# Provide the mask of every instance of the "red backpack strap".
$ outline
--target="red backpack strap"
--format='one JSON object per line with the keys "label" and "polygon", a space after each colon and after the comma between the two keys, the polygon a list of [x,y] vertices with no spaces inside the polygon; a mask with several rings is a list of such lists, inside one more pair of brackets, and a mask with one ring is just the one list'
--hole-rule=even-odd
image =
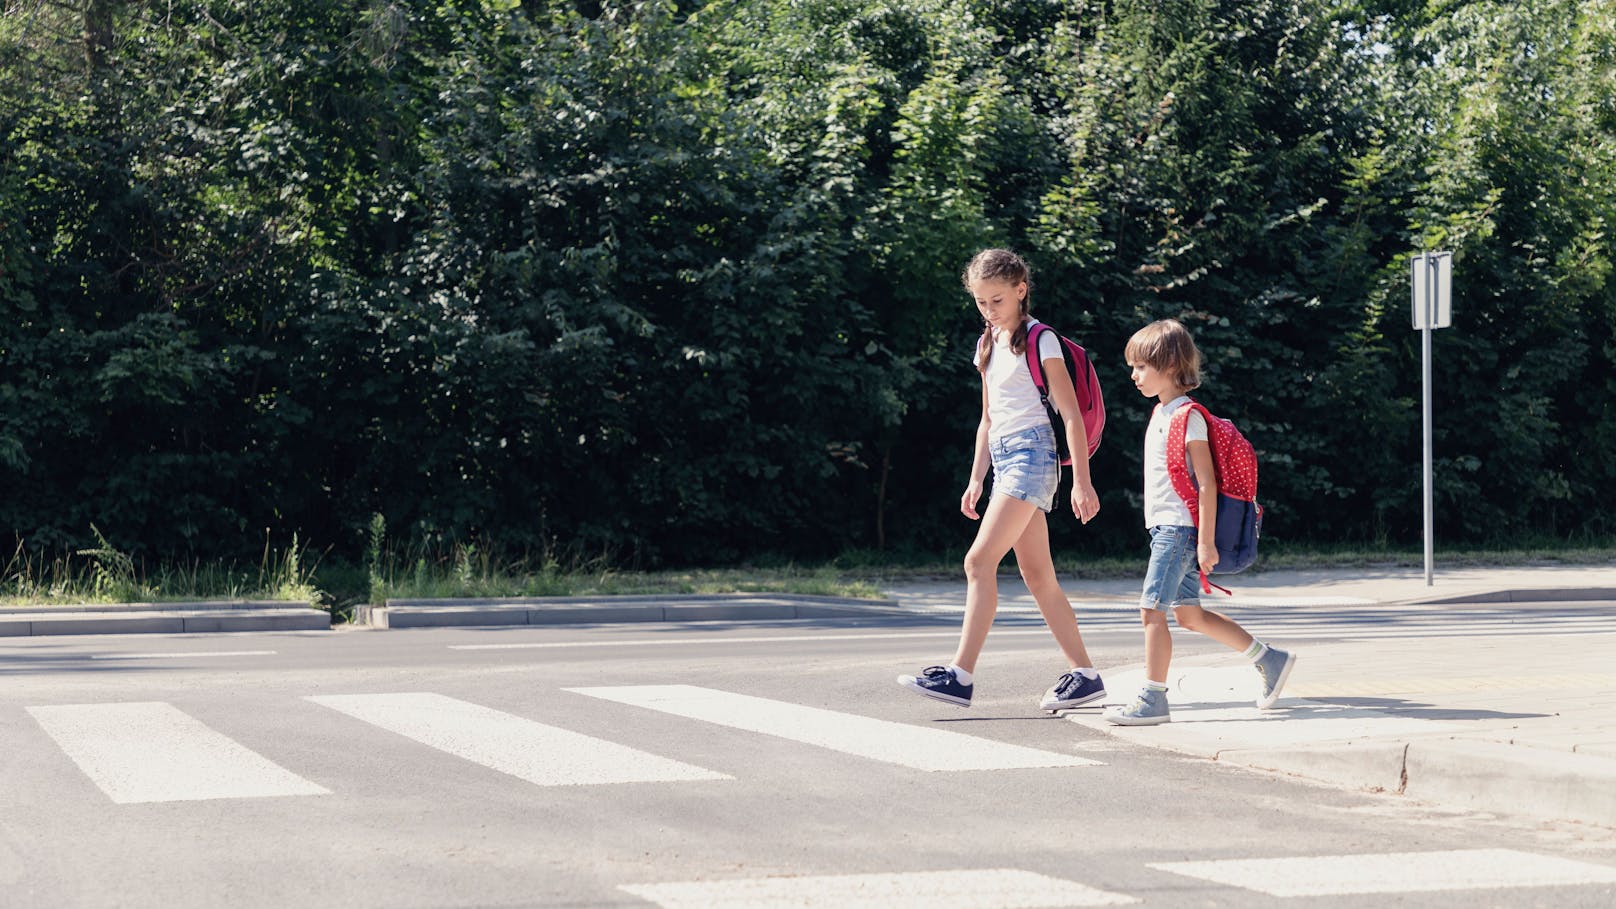
{"label": "red backpack strap", "polygon": [[1198,408],[1206,415],[1205,408],[1191,399],[1190,403],[1178,409],[1170,418],[1166,448],[1166,460],[1169,479],[1174,489],[1188,509],[1197,529],[1199,526],[1199,490],[1189,474],[1186,452],[1186,440],[1188,420],[1191,411]]}

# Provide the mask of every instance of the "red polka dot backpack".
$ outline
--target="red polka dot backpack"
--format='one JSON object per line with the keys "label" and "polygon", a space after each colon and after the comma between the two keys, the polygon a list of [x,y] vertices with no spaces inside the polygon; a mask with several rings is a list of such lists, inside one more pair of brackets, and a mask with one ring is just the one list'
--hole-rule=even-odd
{"label": "red polka dot backpack", "polygon": [[[1215,542],[1219,557],[1214,574],[1230,574],[1242,571],[1255,561],[1264,510],[1257,502],[1257,460],[1254,448],[1231,421],[1215,416],[1194,399],[1174,413],[1169,425],[1167,444],[1167,467],[1172,484],[1199,527],[1199,504],[1198,487],[1190,476],[1186,464],[1185,440],[1190,413],[1195,410],[1202,414],[1207,423],[1210,449],[1219,486],[1215,530]],[[1212,586],[1203,571],[1201,577],[1202,591],[1210,594]]]}

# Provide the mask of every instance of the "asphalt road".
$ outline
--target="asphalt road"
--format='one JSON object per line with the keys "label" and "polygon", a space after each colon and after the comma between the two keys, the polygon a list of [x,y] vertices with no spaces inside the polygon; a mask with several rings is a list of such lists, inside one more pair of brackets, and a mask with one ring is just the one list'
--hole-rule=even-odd
{"label": "asphalt road", "polygon": [[[0,641],[0,905],[24,906],[372,906],[405,907],[866,905],[1429,906],[1609,907],[1616,899],[1616,837],[1574,825],[1537,825],[1438,811],[1393,797],[1343,792],[1129,745],[1036,710],[1036,699],[1064,667],[1040,625],[1008,616],[989,639],[972,709],[949,708],[899,690],[892,677],[944,660],[954,645],[953,620],[766,623],[24,639]],[[1097,665],[1138,662],[1139,632],[1129,623],[1099,623],[1086,631]],[[1322,639],[1341,618],[1318,611],[1311,632]],[[1217,649],[1181,636],[1179,655]]]}

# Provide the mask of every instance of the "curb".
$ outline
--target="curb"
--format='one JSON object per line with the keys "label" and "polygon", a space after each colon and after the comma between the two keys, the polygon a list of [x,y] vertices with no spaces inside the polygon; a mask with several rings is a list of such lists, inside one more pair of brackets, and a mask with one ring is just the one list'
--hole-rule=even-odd
{"label": "curb", "polygon": [[459,626],[500,626],[715,621],[756,621],[901,615],[909,613],[892,600],[877,601],[794,594],[766,595],[744,594],[713,595],[656,595],[562,598],[530,597],[467,599],[389,599],[383,607],[361,607],[354,620],[378,629]]}
{"label": "curb", "polygon": [[223,603],[117,604],[24,610],[0,608],[0,637],[110,634],[330,630],[331,614],[310,606],[289,605],[284,602],[234,601]]}
{"label": "curb", "polygon": [[1210,756],[1216,761],[1289,774],[1329,784],[1398,795],[1448,807],[1616,827],[1616,760],[1518,745],[1450,739],[1379,742],[1345,741],[1279,749],[1229,749]]}

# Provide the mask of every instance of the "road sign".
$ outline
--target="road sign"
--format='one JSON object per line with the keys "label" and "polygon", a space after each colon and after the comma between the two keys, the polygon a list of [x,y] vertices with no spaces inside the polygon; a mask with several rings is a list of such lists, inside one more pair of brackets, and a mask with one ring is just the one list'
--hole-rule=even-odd
{"label": "road sign", "polygon": [[1452,257],[1450,252],[1433,252],[1414,255],[1411,270],[1412,304],[1412,322],[1414,330],[1447,328],[1451,326],[1451,269]]}
{"label": "road sign", "polygon": [[1432,395],[1432,330],[1451,326],[1451,252],[1427,252],[1413,256],[1411,270],[1412,324],[1422,334],[1422,408],[1423,452],[1422,472],[1424,500],[1423,521],[1425,576],[1427,587],[1434,584],[1433,558],[1434,506],[1432,474],[1433,438]]}

